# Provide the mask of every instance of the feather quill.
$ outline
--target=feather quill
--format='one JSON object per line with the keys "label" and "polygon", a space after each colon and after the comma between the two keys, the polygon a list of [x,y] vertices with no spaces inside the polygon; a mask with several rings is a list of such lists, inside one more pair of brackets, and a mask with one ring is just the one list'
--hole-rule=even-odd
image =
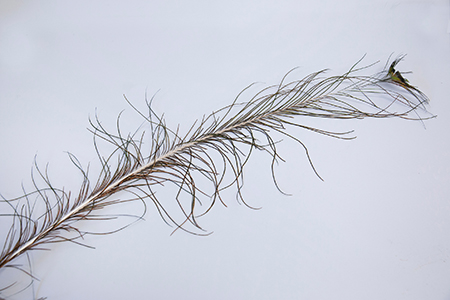
{"label": "feather quill", "polygon": [[[268,153],[272,160],[271,169],[274,183],[279,190],[274,171],[275,164],[282,159],[277,150],[277,143],[272,135],[276,133],[298,142],[305,152],[313,171],[320,177],[311,160],[306,145],[289,131],[289,127],[296,127],[339,139],[353,139],[352,131],[334,132],[308,126],[298,121],[307,121],[306,117],[340,119],[386,118],[395,117],[406,119],[424,120],[435,116],[420,117],[418,112],[427,113],[424,106],[430,101],[419,89],[409,84],[394,68],[403,57],[399,57],[382,71],[372,76],[356,75],[374,65],[359,67],[360,60],[345,73],[338,76],[324,77],[325,70],[311,74],[300,80],[287,82],[288,73],[278,85],[265,88],[248,101],[240,102],[242,91],[236,98],[233,103],[204,117],[192,125],[186,134],[181,135],[178,129],[172,130],[167,127],[163,116],[158,116],[152,109],[152,100],[146,101],[148,110],[145,114],[139,110],[125,97],[130,106],[141,116],[150,127],[149,136],[139,131],[123,136],[120,127],[120,114],[117,120],[117,129],[115,133],[106,130],[97,117],[89,120],[101,169],[98,179],[94,184],[89,178],[89,171],[84,169],[75,156],[69,153],[69,158],[82,174],[84,179],[76,196],[51,184],[47,170],[41,170],[36,163],[32,177],[35,190],[13,199],[1,199],[11,208],[11,212],[0,215],[12,219],[0,257],[0,270],[10,267],[22,270],[32,276],[31,272],[14,263],[16,259],[32,250],[45,249],[49,244],[68,241],[85,245],[79,240],[89,233],[76,226],[81,221],[112,219],[116,217],[102,214],[101,210],[112,205],[130,201],[141,201],[144,206],[143,212],[135,221],[142,219],[149,203],[153,203],[163,220],[179,229],[196,234],[205,234],[196,218],[209,212],[216,202],[226,203],[220,193],[225,189],[235,186],[238,200],[245,204],[241,191],[243,184],[243,171],[253,150],[260,150]],[[169,183],[175,185],[177,190],[174,200],[183,217],[176,218],[154,191],[157,186],[162,186]],[[99,139],[111,143],[115,149],[105,157],[101,154],[98,144]],[[143,152],[143,143],[150,139],[151,143],[149,154]],[[38,214],[35,205],[45,205],[44,213]],[[44,181],[44,186],[37,184],[37,178]],[[204,178],[209,185],[209,189],[204,186]],[[209,201],[207,205],[203,205],[204,198]],[[205,209],[197,211],[202,204]],[[392,107],[403,109],[397,112]]]}

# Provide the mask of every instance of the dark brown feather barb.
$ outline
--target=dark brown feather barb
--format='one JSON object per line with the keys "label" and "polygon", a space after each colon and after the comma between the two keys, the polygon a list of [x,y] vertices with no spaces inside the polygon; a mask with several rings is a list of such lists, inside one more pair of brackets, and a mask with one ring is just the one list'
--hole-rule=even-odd
{"label": "dark brown feather barb", "polygon": [[[409,84],[395,68],[403,56],[382,71],[372,76],[356,75],[374,66],[358,67],[361,60],[351,67],[349,71],[339,76],[324,77],[325,70],[311,74],[300,80],[286,82],[290,71],[278,85],[267,87],[259,92],[247,102],[240,102],[243,93],[248,87],[237,96],[233,103],[204,117],[192,125],[186,134],[181,135],[178,129],[172,130],[167,127],[164,118],[153,111],[151,104],[153,99],[147,102],[148,113],[141,112],[126,98],[127,103],[145,120],[150,129],[146,135],[141,129],[124,136],[121,130],[120,115],[117,119],[117,128],[115,133],[106,130],[97,117],[90,119],[91,131],[94,137],[94,146],[101,165],[101,171],[95,184],[89,178],[89,170],[83,168],[75,156],[69,153],[69,158],[83,175],[83,182],[77,195],[55,187],[51,183],[46,170],[40,169],[36,162],[32,179],[34,190],[14,199],[2,199],[10,208],[10,212],[2,212],[1,216],[12,219],[11,226],[6,236],[0,258],[0,270],[8,267],[21,270],[31,275],[23,266],[13,264],[14,260],[31,250],[45,249],[49,244],[68,241],[84,245],[79,241],[87,234],[93,233],[80,230],[77,225],[79,221],[114,219],[119,216],[108,216],[100,213],[105,207],[131,201],[141,201],[144,208],[142,214],[136,217],[135,221],[142,219],[149,203],[153,203],[162,219],[168,224],[195,234],[206,234],[198,223],[196,218],[207,213],[218,201],[225,205],[221,192],[233,185],[236,189],[237,200],[245,204],[242,194],[244,168],[254,150],[265,151],[271,158],[271,171],[275,185],[281,192],[275,176],[274,167],[279,160],[283,161],[277,150],[277,143],[273,134],[294,140],[303,148],[313,170],[319,178],[306,146],[299,137],[288,131],[292,126],[340,139],[353,139],[352,132],[333,132],[305,125],[307,117],[341,119],[385,118],[396,117],[406,119],[425,120],[435,116],[420,117],[419,114],[428,114],[424,106],[429,100],[421,91]],[[155,188],[169,183],[176,186],[175,205],[167,205],[169,200],[156,195]],[[101,154],[98,144],[101,139],[113,145],[114,149],[106,158]],[[143,144],[151,140],[151,150],[144,153]],[[39,208],[43,205],[45,209],[39,214]],[[178,207],[178,217],[173,207]],[[204,207],[202,211],[198,211],[200,205]],[[4,293],[0,285],[0,296]],[[4,288],[10,283],[2,283]]]}

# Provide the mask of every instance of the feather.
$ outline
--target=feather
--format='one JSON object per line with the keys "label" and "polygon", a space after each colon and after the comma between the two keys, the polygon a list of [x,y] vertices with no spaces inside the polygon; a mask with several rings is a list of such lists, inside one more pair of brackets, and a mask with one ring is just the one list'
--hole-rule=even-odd
{"label": "feather", "polygon": [[[242,194],[244,168],[254,150],[259,150],[268,154],[271,159],[271,170],[275,186],[282,192],[278,185],[274,171],[276,163],[283,160],[278,152],[274,133],[296,141],[303,148],[313,171],[321,179],[311,160],[307,147],[300,139],[289,132],[289,128],[296,127],[331,137],[347,140],[355,138],[351,131],[335,132],[309,126],[299,122],[312,118],[346,119],[381,118],[396,117],[406,119],[425,120],[435,116],[419,117],[418,111],[427,113],[424,106],[429,100],[421,91],[407,83],[395,69],[402,56],[381,72],[371,76],[356,75],[374,66],[359,67],[362,58],[343,75],[324,77],[326,70],[311,74],[300,80],[287,82],[288,73],[279,84],[263,89],[248,101],[241,103],[242,91],[231,104],[204,117],[192,125],[186,134],[181,135],[178,129],[172,130],[168,128],[163,117],[156,114],[152,108],[153,98],[146,102],[148,110],[145,114],[139,110],[125,97],[126,101],[144,120],[150,128],[149,134],[139,131],[125,135],[121,132],[120,115],[117,119],[117,129],[115,133],[106,130],[97,116],[89,120],[94,138],[94,145],[101,167],[97,181],[91,182],[89,169],[84,169],[74,155],[69,153],[69,158],[84,177],[80,190],[75,196],[65,190],[53,186],[47,174],[47,169],[41,170],[36,162],[32,179],[35,190],[12,200],[2,197],[1,201],[9,205],[11,212],[0,215],[13,219],[0,256],[0,269],[15,268],[32,275],[13,261],[32,250],[46,249],[51,243],[71,242],[86,246],[80,240],[91,232],[82,231],[78,226],[80,221],[116,219],[101,212],[109,206],[131,201],[141,201],[145,208],[135,221],[142,219],[150,202],[154,205],[162,219],[175,228],[195,234],[209,234],[198,224],[198,217],[207,214],[218,201],[226,205],[221,192],[234,186],[238,200],[245,204]],[[180,220],[174,214],[155,193],[155,187],[173,183],[177,189],[174,202],[183,216]],[[100,139],[114,146],[114,150],[107,156],[102,155],[98,145]],[[149,154],[143,152],[143,144],[150,139],[151,143]],[[36,205],[45,205],[44,213],[38,214]],[[400,112],[393,111],[393,106],[403,108]],[[43,181],[44,185],[38,184],[38,178]]]}

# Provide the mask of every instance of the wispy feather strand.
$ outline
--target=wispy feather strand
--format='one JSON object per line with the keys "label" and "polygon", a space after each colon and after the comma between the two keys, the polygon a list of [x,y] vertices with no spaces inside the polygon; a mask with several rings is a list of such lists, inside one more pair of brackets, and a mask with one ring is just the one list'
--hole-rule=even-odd
{"label": "wispy feather strand", "polygon": [[[179,229],[201,235],[203,230],[197,221],[198,217],[207,213],[218,201],[225,205],[221,192],[234,185],[239,200],[245,204],[241,191],[243,186],[243,170],[254,150],[260,150],[268,153],[271,159],[273,181],[279,190],[274,171],[275,164],[281,159],[272,133],[280,134],[299,143],[304,150],[314,172],[320,177],[311,160],[306,145],[297,137],[287,131],[292,126],[340,139],[353,139],[352,131],[342,132],[327,131],[300,123],[305,117],[343,119],[384,118],[396,117],[406,119],[423,120],[434,116],[420,117],[419,113],[426,113],[425,106],[430,101],[420,90],[395,76],[401,74],[394,69],[402,57],[395,60],[381,72],[369,77],[355,74],[374,65],[358,68],[359,61],[347,72],[339,76],[324,77],[325,70],[311,74],[300,80],[286,82],[289,72],[278,85],[265,88],[247,102],[239,102],[244,89],[230,105],[212,113],[192,125],[186,134],[181,136],[178,129],[172,130],[167,127],[163,116],[158,116],[151,107],[152,99],[146,103],[149,110],[145,113],[135,108],[131,102],[124,98],[150,126],[150,137],[139,131],[126,135],[121,132],[120,115],[117,119],[117,132],[113,133],[105,129],[97,116],[90,121],[96,153],[101,164],[101,171],[95,184],[89,178],[89,171],[85,170],[74,155],[69,154],[70,159],[83,175],[83,182],[76,196],[51,184],[46,168],[42,170],[35,164],[37,175],[44,183],[44,188],[36,182],[36,174],[31,174],[35,190],[15,199],[2,199],[11,207],[11,212],[0,216],[12,218],[12,224],[6,236],[0,259],[0,269],[11,267],[30,273],[13,261],[30,250],[46,249],[49,244],[68,241],[81,244],[80,238],[90,233],[77,228],[79,221],[114,219],[116,216],[108,216],[100,213],[105,207],[129,201],[142,201],[144,208],[137,221],[144,215],[149,203],[153,203],[163,220]],[[184,218],[177,219],[164,203],[171,199],[157,198],[154,188],[170,183],[175,185],[178,191],[174,199]],[[102,155],[98,145],[99,138],[113,145],[115,150],[106,157]],[[152,142],[149,154],[143,153],[143,142]],[[36,215],[36,205],[45,205],[44,213]],[[205,178],[210,187],[199,186],[200,178]],[[404,109],[398,112],[393,110],[393,106]],[[112,197],[120,192],[127,192],[119,197]],[[200,204],[205,208],[198,212]],[[208,205],[203,204],[204,199],[208,200]]]}

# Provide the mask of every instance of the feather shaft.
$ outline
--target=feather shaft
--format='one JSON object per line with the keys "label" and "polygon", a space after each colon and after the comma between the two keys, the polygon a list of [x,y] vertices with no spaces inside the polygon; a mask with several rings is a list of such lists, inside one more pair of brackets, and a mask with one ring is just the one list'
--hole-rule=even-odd
{"label": "feather shaft", "polygon": [[[300,139],[287,131],[289,126],[307,130],[331,137],[348,140],[356,137],[348,135],[354,131],[336,132],[317,128],[294,121],[295,117],[342,119],[383,118],[396,117],[407,119],[423,120],[434,117],[419,117],[418,108],[425,112],[424,105],[430,101],[418,88],[414,87],[394,68],[403,57],[393,61],[390,68],[372,76],[357,76],[353,74],[366,68],[357,68],[358,62],[342,75],[322,78],[324,70],[312,74],[300,80],[286,83],[287,74],[278,85],[263,89],[247,102],[237,103],[242,91],[233,103],[205,117],[191,126],[184,137],[180,137],[178,127],[174,132],[166,126],[163,116],[156,115],[148,102],[148,117],[138,110],[125,98],[128,103],[151,125],[151,150],[148,156],[142,153],[144,134],[135,139],[138,131],[126,136],[122,134],[119,115],[116,122],[116,134],[109,133],[98,120],[90,121],[94,138],[94,146],[102,167],[96,186],[91,190],[88,175],[74,155],[69,153],[69,158],[83,175],[82,187],[74,201],[70,194],[51,185],[46,172],[42,172],[35,166],[46,187],[41,189],[33,178],[35,191],[14,199],[3,199],[13,210],[13,214],[4,214],[0,216],[12,216],[13,224],[8,232],[0,258],[0,270],[27,251],[41,249],[44,244],[68,241],[75,242],[86,234],[75,226],[76,222],[84,220],[105,220],[115,218],[92,214],[93,212],[118,203],[141,200],[146,208],[145,200],[151,200],[165,222],[175,224],[177,229],[193,232],[184,227],[190,224],[198,229],[202,229],[195,219],[209,212],[217,199],[225,205],[220,192],[232,186],[236,186],[236,197],[246,205],[241,192],[243,184],[243,169],[254,149],[264,151],[272,157],[271,168],[274,184],[282,192],[278,185],[274,171],[274,166],[278,160],[284,161],[277,151],[277,142],[269,132],[274,132],[295,141],[301,145],[315,174],[321,179],[311,160],[307,147]],[[153,190],[154,185],[163,185],[171,182],[178,188],[174,199],[184,218],[181,222],[176,220],[156,196]],[[32,204],[28,198],[33,193],[44,202],[45,213],[36,218],[33,217],[36,203]],[[97,137],[113,145],[115,149],[106,157],[101,156],[96,139]],[[200,197],[210,198],[210,204],[201,214],[195,215],[196,203],[201,204]],[[197,183],[197,175],[204,178],[213,186],[213,191],[209,193]],[[372,97],[378,94],[385,95],[391,98],[391,102],[381,107]],[[113,195],[121,191],[129,192],[133,197],[114,200],[107,200]],[[396,102],[406,107],[402,112],[389,111]],[[225,181],[225,173],[233,175],[230,182]],[[63,232],[73,232],[75,237],[65,237]],[[25,205],[11,204],[25,198]],[[214,151],[219,157],[218,162],[208,151]],[[112,160],[117,157],[116,168],[112,168]],[[188,194],[188,204],[184,204],[183,197]],[[416,114],[416,118],[408,116],[412,111]],[[55,199],[53,204],[47,192]],[[261,135],[265,142],[258,140]]]}

